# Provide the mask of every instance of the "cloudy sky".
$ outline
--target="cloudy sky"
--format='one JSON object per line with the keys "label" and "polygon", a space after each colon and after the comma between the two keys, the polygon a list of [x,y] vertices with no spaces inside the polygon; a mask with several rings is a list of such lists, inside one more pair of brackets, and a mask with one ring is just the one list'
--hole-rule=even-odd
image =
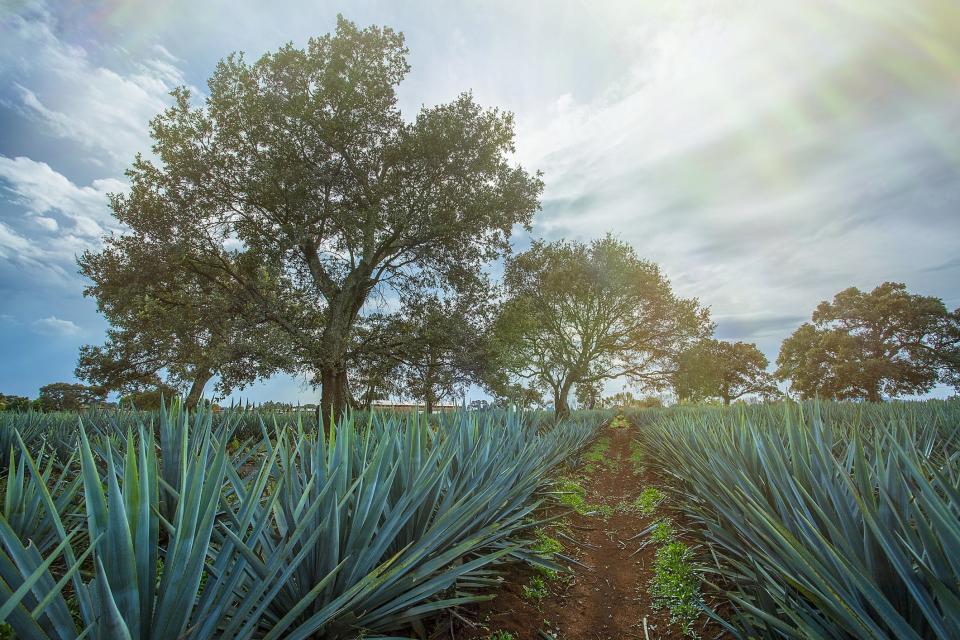
{"label": "cloudy sky", "polygon": [[[78,346],[103,341],[106,324],[82,293],[84,282],[76,273],[75,256],[117,228],[106,207],[106,194],[125,189],[124,170],[136,152],[148,150],[147,121],[168,103],[171,88],[187,84],[201,95],[216,60],[237,49],[253,57],[289,41],[299,44],[333,29],[338,11],[360,24],[383,23],[406,33],[413,70],[399,91],[405,114],[472,89],[479,102],[516,113],[518,158],[527,168],[543,170],[546,188],[533,234],[550,238],[592,239],[610,230],[663,267],[678,291],[710,305],[721,338],[754,341],[773,360],[783,339],[808,317],[816,304],[851,284],[868,289],[886,280],[903,281],[914,292],[939,296],[952,308],[960,306],[960,8],[956,0],[650,0],[614,1],[326,2],[317,0],[271,3],[248,0],[0,2],[0,392],[33,396],[48,381],[72,380]],[[275,378],[241,394],[254,400],[312,400],[316,394],[290,378]]]}

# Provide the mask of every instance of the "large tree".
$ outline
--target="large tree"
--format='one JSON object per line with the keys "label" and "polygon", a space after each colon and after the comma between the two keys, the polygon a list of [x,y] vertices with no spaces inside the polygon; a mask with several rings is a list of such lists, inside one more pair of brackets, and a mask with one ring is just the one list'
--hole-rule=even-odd
{"label": "large tree", "polygon": [[590,385],[621,377],[638,386],[655,389],[666,386],[679,354],[690,344],[712,333],[708,312],[695,300],[677,297],[656,264],[638,258],[631,246],[609,236],[589,243],[560,241],[551,243],[537,241],[526,251],[507,260],[504,279],[508,294],[494,331],[498,366],[515,378],[549,389],[553,396],[555,410],[560,417],[569,412],[568,395],[575,385]]}
{"label": "large tree", "polygon": [[[290,367],[289,351],[273,325],[262,320],[254,321],[241,305],[242,297],[238,293],[212,287],[189,268],[189,263],[169,247],[151,237],[121,236],[110,238],[100,252],[85,252],[79,261],[81,273],[93,281],[84,294],[96,298],[99,309],[111,323],[106,344],[99,346],[88,345],[81,348],[76,375],[107,389],[129,393],[150,390],[167,384],[185,393],[187,407],[195,407],[210,380],[216,376],[216,392],[223,396],[260,378]],[[221,259],[228,262],[232,258],[221,248]],[[233,268],[238,271],[244,266],[237,264]]]}
{"label": "large tree", "polygon": [[714,398],[720,399],[726,404],[748,395],[755,395],[766,399],[778,396],[779,392],[774,378],[767,370],[769,362],[755,344],[742,342],[733,342],[711,339],[707,339],[694,344],[680,355],[677,368],[672,377],[672,387],[680,400],[699,401]]}
{"label": "large tree", "polygon": [[887,397],[928,392],[938,381],[958,386],[960,367],[960,310],[948,311],[940,298],[910,294],[903,283],[885,282],[868,293],[852,287],[837,294],[832,302],[824,301],[814,311],[811,323],[805,323],[783,343],[778,358],[777,376],[784,380],[789,379],[792,390],[804,398],[864,399],[875,402]]}
{"label": "large tree", "polygon": [[[481,109],[467,93],[444,105],[422,108],[415,118],[405,119],[398,108],[395,89],[409,70],[403,36],[387,28],[360,28],[340,17],[335,34],[309,40],[304,50],[288,45],[251,63],[238,54],[221,61],[211,79],[204,107],[193,107],[187,89],[175,91],[175,104],[151,123],[157,162],[140,156],[128,173],[133,186],[129,195],[113,198],[113,211],[135,237],[147,237],[174,247],[209,285],[223,291],[242,291],[245,306],[283,331],[296,352],[299,365],[320,379],[323,413],[339,412],[348,404],[349,353],[356,324],[370,301],[388,298],[392,293],[443,288],[454,291],[475,279],[483,264],[508,250],[513,227],[529,224],[543,186],[539,177],[508,161],[513,149],[513,119],[510,113]],[[238,261],[255,269],[236,269]],[[226,245],[237,255],[223,256]]]}

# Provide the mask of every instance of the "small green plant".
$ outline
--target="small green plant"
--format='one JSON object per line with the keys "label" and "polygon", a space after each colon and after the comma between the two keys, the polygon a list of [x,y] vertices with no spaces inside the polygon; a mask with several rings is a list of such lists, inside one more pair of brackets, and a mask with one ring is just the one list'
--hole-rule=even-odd
{"label": "small green plant", "polygon": [[644,468],[643,459],[643,452],[640,444],[635,441],[631,443],[630,463],[636,473],[642,473]]}
{"label": "small green plant", "polygon": [[563,550],[563,545],[556,539],[546,534],[543,530],[539,530],[536,535],[536,541],[530,548],[539,554],[546,556],[551,556]]}
{"label": "small green plant", "polygon": [[486,637],[486,640],[515,640],[515,636],[511,632],[499,630],[491,634]]}
{"label": "small green plant", "polygon": [[587,512],[586,491],[582,485],[571,479],[563,479],[557,484],[556,489],[558,495],[558,499],[561,504],[572,509],[578,513],[582,514]]}
{"label": "small green plant", "polygon": [[546,582],[542,576],[536,575],[531,577],[529,583],[523,587],[522,594],[524,598],[538,603],[549,595],[549,591]]}
{"label": "small green plant", "polygon": [[583,470],[587,473],[592,473],[601,467],[607,466],[610,462],[607,458],[607,452],[610,446],[610,440],[606,437],[602,437],[597,439],[584,455],[584,460],[587,462]]}
{"label": "small green plant", "polygon": [[652,541],[659,544],[664,544],[673,541],[675,537],[675,533],[672,525],[672,521],[668,518],[663,518],[657,522],[650,536]]}
{"label": "small green plant", "polygon": [[[556,539],[548,535],[542,530],[538,530],[536,534],[536,540],[530,548],[535,554],[548,558],[552,558],[556,553],[563,551],[563,545]],[[536,571],[548,581],[552,581],[559,580],[561,576],[557,571],[540,565],[535,566]]]}
{"label": "small green plant", "polygon": [[622,429],[629,428],[630,424],[623,415],[618,415],[611,420],[611,427],[613,428]]}
{"label": "small green plant", "polygon": [[672,623],[676,624],[687,634],[693,635],[693,625],[701,611],[701,598],[698,579],[693,568],[690,550],[682,542],[672,542],[657,549],[655,557],[654,576],[650,585],[650,593],[655,608],[667,607],[670,611]]}
{"label": "small green plant", "polygon": [[611,505],[604,503],[589,506],[590,511],[596,512],[601,518],[607,519],[613,516],[615,512],[615,507]]}
{"label": "small green plant", "polygon": [[663,493],[654,487],[648,487],[642,491],[638,498],[635,500],[634,505],[638,513],[645,516],[653,514],[665,497]]}

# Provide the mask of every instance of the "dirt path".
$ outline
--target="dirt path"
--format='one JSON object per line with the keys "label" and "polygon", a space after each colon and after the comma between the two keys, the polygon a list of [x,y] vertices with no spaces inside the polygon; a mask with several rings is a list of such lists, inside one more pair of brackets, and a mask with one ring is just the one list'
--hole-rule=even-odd
{"label": "dirt path", "polygon": [[655,640],[685,637],[669,621],[669,612],[664,609],[654,609],[648,592],[653,570],[655,545],[650,544],[641,549],[643,539],[636,537],[660,516],[655,513],[643,516],[635,502],[652,482],[632,448],[634,428],[610,426],[601,434],[599,442],[610,442],[605,452],[595,446],[593,455],[588,455],[588,463],[576,471],[576,478],[585,489],[583,513],[573,513],[566,522],[548,529],[549,534],[564,545],[563,552],[581,564],[571,564],[572,574],[544,581],[547,591],[539,598],[531,597],[530,585],[540,574],[530,569],[512,571],[494,600],[480,605],[477,619],[481,627],[456,635],[465,638],[504,640],[617,640],[635,638]]}

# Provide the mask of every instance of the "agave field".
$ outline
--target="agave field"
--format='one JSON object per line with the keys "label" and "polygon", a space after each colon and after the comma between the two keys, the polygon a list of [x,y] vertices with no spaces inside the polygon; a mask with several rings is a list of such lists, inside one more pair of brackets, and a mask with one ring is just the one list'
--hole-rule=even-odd
{"label": "agave field", "polygon": [[647,461],[665,477],[675,505],[684,513],[707,583],[731,604],[726,623],[735,636],[755,638],[858,638],[881,639],[960,638],[960,402],[952,400],[874,404],[824,403],[760,405],[731,408],[687,407],[633,413]]}
{"label": "agave field", "polygon": [[[425,637],[437,613],[491,597],[507,561],[534,563],[551,570],[596,571],[598,567],[560,566],[542,553],[544,514],[565,503],[562,486],[589,473],[629,475],[623,464],[602,459],[611,433],[631,441],[631,463],[650,485],[637,494],[655,496],[636,516],[646,532],[663,533],[651,576],[638,576],[635,585],[669,598],[677,592],[670,575],[697,576],[700,585],[680,585],[694,597],[681,603],[715,622],[660,630],[652,638],[709,632],[739,638],[960,638],[960,400],[873,404],[813,402],[630,410],[595,440],[611,412],[583,412],[555,425],[550,414],[486,411],[429,416],[387,413],[354,414],[324,430],[310,416],[237,411],[188,413],[177,405],[153,413],[5,414],[0,429],[5,453],[0,488],[0,621],[18,638],[326,638]],[[591,527],[610,527],[620,507],[605,513],[601,495]],[[546,585],[535,607],[554,596]]]}
{"label": "agave field", "polygon": [[498,580],[492,568],[509,557],[537,561],[529,551],[539,493],[554,468],[589,442],[605,414],[583,414],[555,425],[526,414],[510,412],[463,412],[438,418],[395,414],[354,415],[324,431],[299,419],[243,412],[189,413],[176,407],[156,413],[95,414],[75,415],[7,414],[0,423],[4,457],[0,540],[0,617],[16,637],[33,639],[320,638],[382,637],[403,629],[422,628],[422,620],[440,610],[484,597],[484,590]]}

